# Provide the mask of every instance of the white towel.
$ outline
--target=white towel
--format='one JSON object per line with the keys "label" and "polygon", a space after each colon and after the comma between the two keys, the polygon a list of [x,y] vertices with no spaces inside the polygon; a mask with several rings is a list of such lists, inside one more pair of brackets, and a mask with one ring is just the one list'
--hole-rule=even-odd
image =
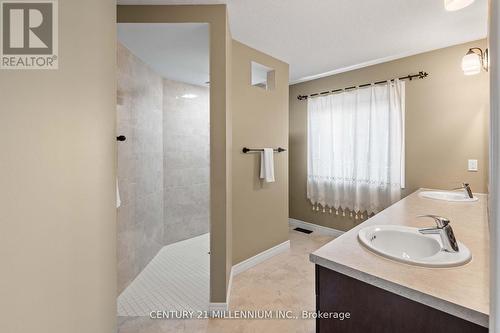
{"label": "white towel", "polygon": [[116,177],[116,208],[119,208],[121,204],[121,201],[119,192],[118,181]]}
{"label": "white towel", "polygon": [[260,177],[262,179],[267,183],[276,181],[275,180],[274,173],[274,152],[273,148],[264,148],[264,150],[261,154]]}

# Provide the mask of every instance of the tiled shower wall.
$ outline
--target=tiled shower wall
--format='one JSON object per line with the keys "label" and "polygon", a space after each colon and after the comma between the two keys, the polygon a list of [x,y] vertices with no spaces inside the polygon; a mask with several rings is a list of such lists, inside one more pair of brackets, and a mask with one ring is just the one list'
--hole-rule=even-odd
{"label": "tiled shower wall", "polygon": [[117,142],[118,150],[118,178],[121,200],[117,221],[118,290],[119,294],[128,285],[159,251],[165,245],[209,232],[209,88],[196,86],[163,79],[122,45],[118,43],[118,68],[117,87],[118,91],[117,112],[117,135],[125,135],[128,139],[124,142]]}
{"label": "tiled shower wall", "polygon": [[118,150],[118,180],[121,199],[121,206],[118,210],[117,222],[118,292],[122,291],[137,275],[164,245],[163,234],[164,227],[163,208],[163,141],[162,118],[163,85],[161,77],[154,72],[122,45],[118,44],[117,55],[118,68],[117,87],[117,135],[124,135],[128,138],[123,142],[117,142]]}
{"label": "tiled shower wall", "polygon": [[209,88],[198,86],[168,80],[164,80],[163,100],[164,182],[164,216],[165,220],[164,239],[165,245],[209,232],[209,161]]}

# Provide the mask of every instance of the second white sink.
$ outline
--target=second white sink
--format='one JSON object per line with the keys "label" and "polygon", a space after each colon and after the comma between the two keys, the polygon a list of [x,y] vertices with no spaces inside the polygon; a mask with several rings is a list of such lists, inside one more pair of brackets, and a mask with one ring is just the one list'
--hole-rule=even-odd
{"label": "second white sink", "polygon": [[464,191],[459,192],[453,191],[421,191],[423,192],[419,192],[419,196],[426,198],[440,200],[456,202],[474,202],[478,200],[478,198],[476,197],[470,198],[466,195]]}
{"label": "second white sink", "polygon": [[422,235],[417,228],[393,225],[379,225],[366,227],[360,230],[358,234],[359,241],[370,250],[387,258],[413,265],[429,267],[450,267],[463,265],[470,261],[472,257],[469,249],[463,244],[459,242],[459,252],[455,253],[447,252],[443,250],[439,236],[433,235]]}

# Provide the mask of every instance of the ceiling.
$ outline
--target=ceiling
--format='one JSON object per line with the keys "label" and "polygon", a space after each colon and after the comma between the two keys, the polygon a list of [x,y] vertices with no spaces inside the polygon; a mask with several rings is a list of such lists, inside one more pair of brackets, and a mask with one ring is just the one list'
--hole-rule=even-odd
{"label": "ceiling", "polygon": [[205,85],[209,78],[209,25],[205,23],[153,24],[119,23],[118,28],[118,40],[133,53],[156,72],[165,78],[197,85]]}
{"label": "ceiling", "polygon": [[228,7],[231,33],[234,39],[275,57],[290,64],[290,82],[295,83],[424,52],[486,37],[487,27],[487,0],[476,0],[470,7],[454,12],[448,12],[444,9],[443,0],[250,0],[118,0],[118,4],[202,4],[227,3]]}

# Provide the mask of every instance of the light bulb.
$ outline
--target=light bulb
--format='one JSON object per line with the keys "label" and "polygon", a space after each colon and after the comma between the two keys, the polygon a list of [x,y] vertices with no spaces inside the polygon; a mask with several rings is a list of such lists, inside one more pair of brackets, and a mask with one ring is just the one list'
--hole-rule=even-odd
{"label": "light bulb", "polygon": [[444,5],[446,10],[449,11],[454,11],[462,9],[470,5],[475,1],[473,0],[444,0]]}
{"label": "light bulb", "polygon": [[187,99],[193,99],[199,97],[195,94],[187,93],[188,94],[184,94],[180,97]]}

